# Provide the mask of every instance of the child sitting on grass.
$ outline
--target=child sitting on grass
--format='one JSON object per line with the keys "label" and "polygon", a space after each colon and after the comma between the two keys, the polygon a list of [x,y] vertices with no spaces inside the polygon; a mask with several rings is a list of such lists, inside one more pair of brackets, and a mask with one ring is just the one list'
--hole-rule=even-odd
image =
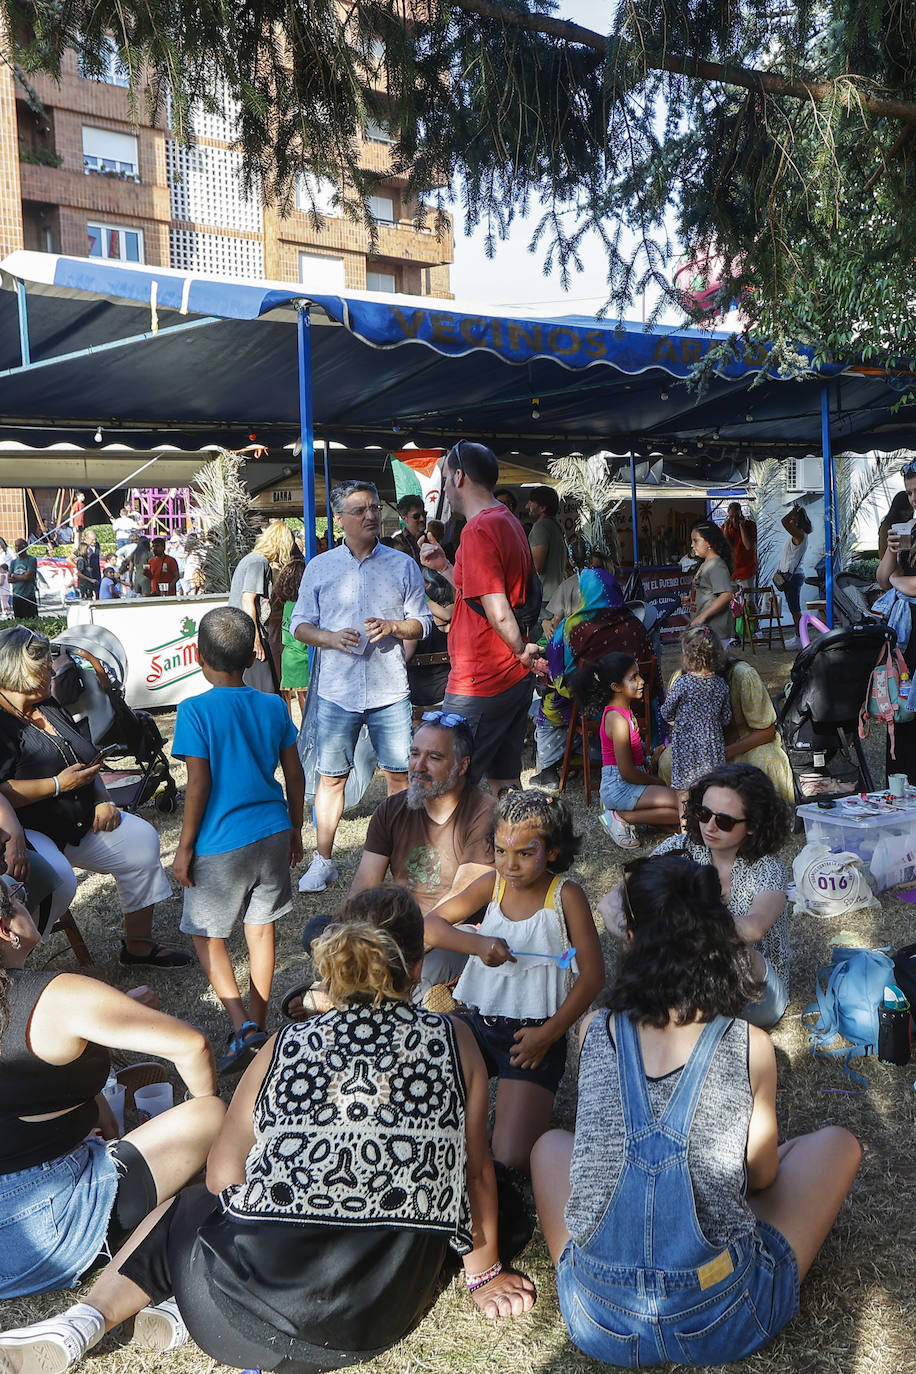
{"label": "child sitting on grass", "polygon": [[[200,963],[233,1023],[228,1045],[218,1064],[221,1073],[239,1073],[267,1038],[264,1027],[275,962],[274,922],[293,908],[289,868],[301,862],[304,780],[296,744],[297,735],[283,699],[246,687],[241,676],[254,659],[254,622],[243,611],[229,607],[209,610],[199,622],[198,661],[211,690],[179,703],[172,754],[186,761],[188,777],[182,831],[172,870],[185,889],[181,930],[192,935]],[[227,937],[241,916],[249,956],[250,982],[247,1011],[240,993],[227,947]],[[287,796],[274,776],[278,762],[283,772]]]}

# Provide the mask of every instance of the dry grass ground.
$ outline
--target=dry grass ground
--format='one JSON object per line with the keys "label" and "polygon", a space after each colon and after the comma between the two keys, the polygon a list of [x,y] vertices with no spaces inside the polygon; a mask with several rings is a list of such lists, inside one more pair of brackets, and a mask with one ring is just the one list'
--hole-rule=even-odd
{"label": "dry grass ground", "polygon": [[[854,914],[840,922],[797,917],[792,927],[794,954],[791,1006],[773,1034],[781,1072],[778,1105],[781,1135],[797,1134],[832,1122],[849,1127],[864,1144],[864,1162],[851,1196],[803,1288],[800,1314],[769,1348],[739,1366],[747,1374],[895,1374],[916,1368],[912,1347],[916,1316],[908,1226],[903,1225],[916,1191],[913,1134],[916,1100],[913,1069],[888,1068],[871,1059],[863,1061],[867,1087],[858,1090],[837,1064],[812,1059],[799,1017],[812,996],[816,969],[830,959],[831,943],[898,946],[916,938],[914,908],[885,894],[880,911]],[[527,1318],[490,1324],[479,1318],[458,1281],[452,1284],[413,1334],[395,1350],[359,1369],[374,1374],[439,1374],[490,1369],[513,1374],[575,1374],[600,1367],[577,1352],[569,1340],[558,1311],[550,1259],[538,1231],[520,1263],[538,1285],[538,1304]],[[359,858],[368,817],[383,791],[377,779],[358,811],[345,818],[337,840],[341,879],[328,894],[296,895],[295,912],[280,922],[276,998],[308,973],[298,940],[304,920],[343,896]],[[116,962],[119,922],[111,883],[88,876],[81,881],[74,909],[97,963],[92,973],[125,987],[129,984]],[[225,1036],[224,1018],[196,965],[187,972],[148,974],[166,1009],[202,1026],[220,1048]],[[569,794],[586,841],[577,873],[593,903],[619,878],[622,855],[599,826],[596,802],[587,810],[578,779]],[[111,1337],[93,1353],[95,1374],[122,1374],[139,1369],[143,1354]],[[1,1327],[13,1326],[60,1310],[63,1296],[54,1294],[0,1304]],[[203,1374],[221,1367],[191,1344],[160,1359],[163,1374]],[[773,692],[785,682],[792,655],[762,651],[753,660]],[[557,1100],[556,1123],[571,1127],[575,1110],[575,1063],[571,1064]],[[64,969],[75,967],[61,936],[36,954],[36,965]],[[180,819],[149,813],[159,826],[166,864],[178,840]],[[173,938],[180,912],[179,896],[158,908],[158,935]],[[883,740],[873,740],[877,776],[883,777]],[[244,945],[239,937],[234,947],[244,973]],[[804,840],[796,836],[786,856],[789,861]],[[603,936],[610,972],[614,954]],[[163,721],[170,734],[172,717]]]}

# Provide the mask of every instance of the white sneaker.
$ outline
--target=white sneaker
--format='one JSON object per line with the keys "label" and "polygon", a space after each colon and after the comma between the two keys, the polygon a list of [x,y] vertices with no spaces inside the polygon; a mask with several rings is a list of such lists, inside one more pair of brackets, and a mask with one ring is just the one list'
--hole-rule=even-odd
{"label": "white sneaker", "polygon": [[796,636],[794,636],[785,639],[785,645],[786,649],[795,649],[801,647],[801,643],[800,638]]}
{"label": "white sneaker", "polygon": [[77,1304],[59,1316],[44,1320],[24,1328],[14,1329],[0,1333],[0,1369],[5,1374],[61,1374],[71,1366],[83,1358],[89,1348],[97,1343],[104,1334],[104,1320],[100,1313],[86,1304]]}
{"label": "white sneaker", "polygon": [[159,1304],[146,1307],[136,1315],[134,1322],[133,1342],[160,1351],[167,1351],[177,1348],[188,1341],[189,1334],[174,1298],[170,1298]]}
{"label": "white sneaker", "polygon": [[337,880],[339,873],[336,865],[316,852],[306,872],[300,877],[298,885],[299,891],[321,892],[325,890],[329,884]]}
{"label": "white sneaker", "polygon": [[618,846],[626,848],[639,847],[640,842],[634,827],[623,820],[615,810],[602,812],[600,819],[612,839]]}

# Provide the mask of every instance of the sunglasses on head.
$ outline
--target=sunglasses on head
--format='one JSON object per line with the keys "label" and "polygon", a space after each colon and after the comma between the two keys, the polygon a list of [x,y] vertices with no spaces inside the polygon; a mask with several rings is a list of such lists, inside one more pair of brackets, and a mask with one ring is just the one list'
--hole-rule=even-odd
{"label": "sunglasses on head", "polygon": [[469,723],[466,717],[456,713],[440,711],[425,712],[421,717],[421,722],[425,724],[434,724],[447,728],[453,728],[461,726],[469,728]]}
{"label": "sunglasses on head", "polygon": [[747,823],[747,818],[738,818],[725,813],[714,812],[703,804],[694,808],[694,813],[700,824],[707,824],[711,819],[715,820],[718,829],[726,833],[731,832],[735,826]]}

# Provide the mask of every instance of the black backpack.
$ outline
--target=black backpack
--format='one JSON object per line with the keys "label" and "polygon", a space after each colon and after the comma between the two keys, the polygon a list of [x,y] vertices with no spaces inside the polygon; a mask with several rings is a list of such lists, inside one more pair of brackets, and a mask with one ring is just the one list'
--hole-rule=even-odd
{"label": "black backpack", "polygon": [[[527,640],[530,633],[540,622],[543,597],[543,585],[537,572],[532,566],[526,589],[525,600],[511,608],[523,638]],[[465,598],[466,604],[477,614],[486,619],[486,613],[479,598]]]}

